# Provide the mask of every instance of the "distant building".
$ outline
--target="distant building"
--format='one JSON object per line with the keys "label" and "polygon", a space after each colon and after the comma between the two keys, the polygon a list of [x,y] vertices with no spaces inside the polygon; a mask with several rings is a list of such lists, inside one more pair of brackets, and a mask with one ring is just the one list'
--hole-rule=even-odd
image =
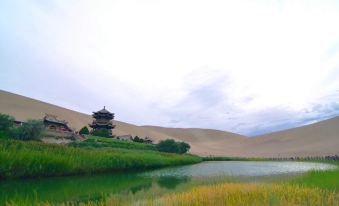
{"label": "distant building", "polygon": [[106,129],[109,131],[109,135],[112,136],[112,129],[116,128],[115,127],[115,125],[113,125],[112,121],[114,118],[114,113],[112,113],[105,109],[105,105],[104,108],[97,112],[93,112],[93,113],[92,117],[96,120],[93,120],[92,124],[89,124],[89,125],[93,130],[102,129]]}
{"label": "distant building", "polygon": [[132,141],[133,139],[132,135],[128,134],[129,135],[124,135],[116,136],[116,139],[128,141]]}
{"label": "distant building", "polygon": [[152,144],[153,142],[152,138],[151,140],[147,135],[144,139],[144,143],[148,144]]}
{"label": "distant building", "polygon": [[14,126],[16,127],[20,127],[21,126],[26,122],[19,120],[14,120]]}
{"label": "distant building", "polygon": [[63,120],[58,120],[56,115],[46,114],[44,118],[43,117],[43,122],[48,131],[65,132],[72,132],[74,131],[67,126],[68,122],[67,122]]}

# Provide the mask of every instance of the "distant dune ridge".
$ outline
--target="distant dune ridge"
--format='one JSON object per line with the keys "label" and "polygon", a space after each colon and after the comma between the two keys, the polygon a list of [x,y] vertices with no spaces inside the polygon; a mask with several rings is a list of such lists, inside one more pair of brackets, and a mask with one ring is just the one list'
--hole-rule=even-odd
{"label": "distant dune ridge", "polygon": [[[241,135],[228,132],[210,129],[186,128],[169,128],[153,126],[138,126],[115,120],[116,127],[113,131],[114,134],[119,135],[127,134],[136,135],[143,137],[148,136],[157,141],[162,139],[171,138],[188,142],[191,146],[191,152],[195,154],[206,156],[210,155],[219,156],[230,156],[263,157],[297,157],[314,156],[339,155],[339,116],[334,118],[313,124],[283,131],[272,133],[250,138]],[[36,119],[41,119],[47,113],[57,115],[59,119],[68,121],[70,127],[78,130],[92,121],[91,115],[81,113],[43,102],[26,97],[0,90],[0,113],[10,114],[19,120]],[[114,112],[119,113],[113,108],[107,108]],[[97,110],[101,109],[99,104]]]}

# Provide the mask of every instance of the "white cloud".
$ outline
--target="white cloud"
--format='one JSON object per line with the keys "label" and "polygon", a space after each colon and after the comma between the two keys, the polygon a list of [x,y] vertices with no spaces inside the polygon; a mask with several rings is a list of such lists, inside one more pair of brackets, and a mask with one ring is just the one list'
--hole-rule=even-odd
{"label": "white cloud", "polygon": [[[1,54],[6,56],[0,64],[2,75],[6,74],[6,80],[0,84],[3,89],[20,92],[41,99],[88,112],[103,104],[110,105],[120,119],[133,123],[171,126],[208,127],[228,130],[249,134],[260,124],[267,131],[284,128],[284,125],[299,125],[302,113],[320,102],[324,104],[338,103],[338,99],[328,98],[330,94],[335,94],[339,88],[339,52],[338,48],[339,36],[339,28],[337,24],[339,17],[338,1],[226,1],[212,0],[136,1],[126,0],[124,1],[74,1],[70,2],[52,1],[46,4],[40,1],[17,2],[13,1],[0,3]],[[40,88],[35,80],[45,80],[54,83],[48,85],[53,94],[46,94],[46,88]],[[66,87],[81,91],[76,98],[70,98],[62,92]],[[333,115],[338,114],[336,107],[330,107]],[[318,116],[322,117],[329,111],[322,110]],[[87,102],[83,102],[89,94],[92,98]],[[18,79],[29,79],[24,82]]]}

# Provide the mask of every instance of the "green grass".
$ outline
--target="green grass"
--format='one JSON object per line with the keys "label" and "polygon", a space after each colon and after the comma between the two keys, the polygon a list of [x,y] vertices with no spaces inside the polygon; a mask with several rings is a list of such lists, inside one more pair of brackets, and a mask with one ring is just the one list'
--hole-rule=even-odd
{"label": "green grass", "polygon": [[338,166],[337,169],[333,170],[319,171],[311,171],[306,173],[299,178],[296,179],[292,181],[292,184],[295,184],[303,186],[311,187],[315,187],[323,189],[332,190],[338,192],[339,192],[339,162],[331,161],[321,161],[321,162],[334,164]]}
{"label": "green grass", "polygon": [[155,145],[151,144],[147,144],[134,142],[120,140],[116,140],[111,138],[97,137],[93,136],[89,136],[89,138],[84,141],[71,143],[70,146],[84,148],[123,148],[128,149],[147,150],[156,150]]}
{"label": "green grass", "polygon": [[31,141],[27,142],[11,140],[0,139],[0,178],[33,177],[70,175],[79,174],[88,174],[101,172],[131,170],[142,169],[188,164],[200,162],[202,158],[191,155],[182,155],[163,153],[147,150],[134,150],[113,148],[96,150],[95,149],[75,148],[61,145],[49,144]]}

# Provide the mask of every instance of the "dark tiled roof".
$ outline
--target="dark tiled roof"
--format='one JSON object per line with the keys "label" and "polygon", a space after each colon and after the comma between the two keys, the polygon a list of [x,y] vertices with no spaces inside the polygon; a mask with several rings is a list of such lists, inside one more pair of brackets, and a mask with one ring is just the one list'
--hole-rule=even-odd
{"label": "dark tiled roof", "polygon": [[93,112],[96,113],[101,113],[114,114],[105,109],[105,105],[104,108],[98,111],[99,112]]}
{"label": "dark tiled roof", "polygon": [[46,121],[62,124],[67,125],[68,122],[67,122],[63,120],[58,120],[56,116],[57,115],[46,114],[44,118],[45,122]]}

